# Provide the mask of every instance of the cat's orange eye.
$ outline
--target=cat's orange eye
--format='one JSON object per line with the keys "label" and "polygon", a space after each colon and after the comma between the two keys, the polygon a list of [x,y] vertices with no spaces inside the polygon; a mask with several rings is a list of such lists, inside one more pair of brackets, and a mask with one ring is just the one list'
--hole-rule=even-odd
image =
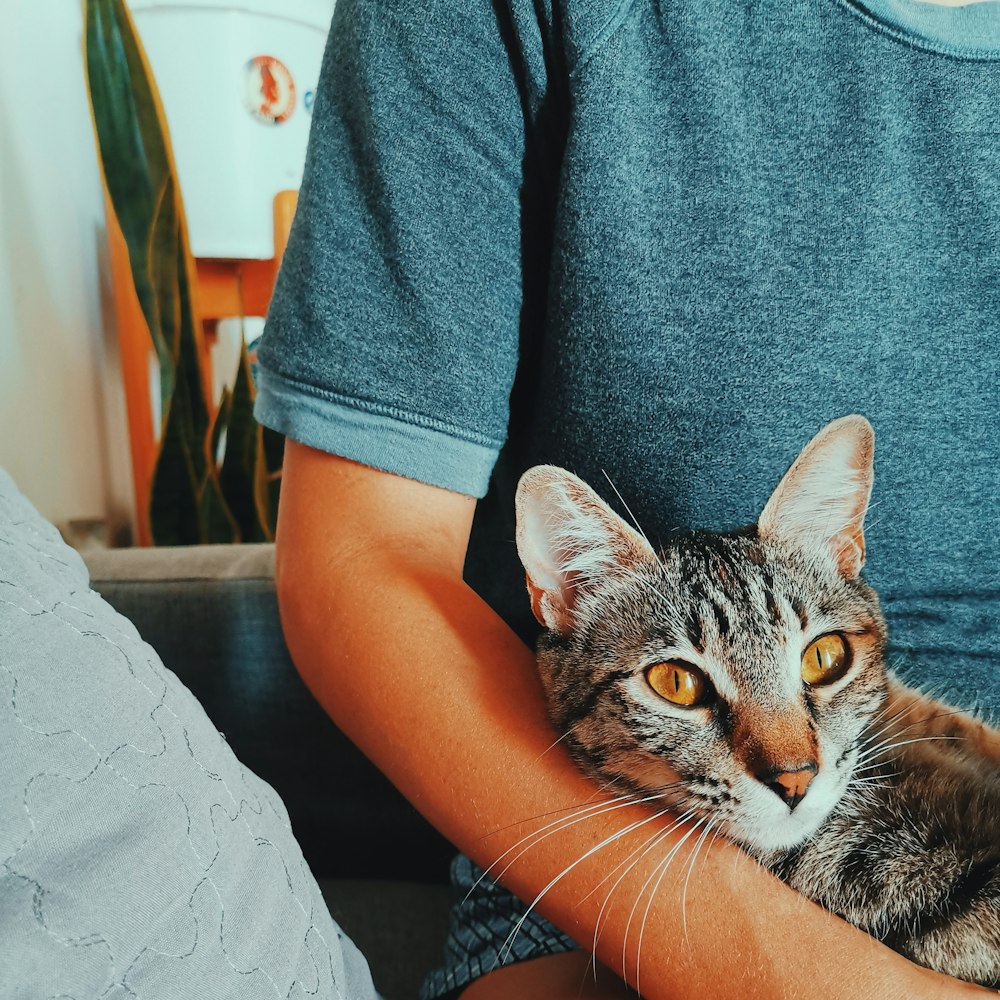
{"label": "cat's orange eye", "polygon": [[651,688],[659,695],[673,704],[687,707],[699,705],[706,700],[710,689],[705,677],[696,669],[687,665],[670,662],[656,663],[647,669],[646,678]]}
{"label": "cat's orange eye", "polygon": [[850,662],[850,653],[845,639],[838,633],[829,633],[816,639],[806,648],[801,661],[801,675],[806,684],[819,685],[832,682],[840,678],[845,673]]}

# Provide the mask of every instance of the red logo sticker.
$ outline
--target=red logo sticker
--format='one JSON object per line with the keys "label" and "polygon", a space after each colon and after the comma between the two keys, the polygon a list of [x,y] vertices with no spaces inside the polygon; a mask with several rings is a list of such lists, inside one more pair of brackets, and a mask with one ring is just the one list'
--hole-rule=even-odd
{"label": "red logo sticker", "polygon": [[248,109],[255,118],[263,123],[276,125],[287,121],[295,110],[296,96],[295,84],[291,73],[285,64],[275,57],[267,55],[257,55],[245,65],[244,99]]}

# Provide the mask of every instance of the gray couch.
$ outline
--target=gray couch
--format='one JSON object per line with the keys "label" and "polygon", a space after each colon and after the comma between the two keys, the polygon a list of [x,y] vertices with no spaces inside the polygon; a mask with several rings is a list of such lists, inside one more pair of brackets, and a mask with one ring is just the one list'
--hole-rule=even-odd
{"label": "gray couch", "polygon": [[333,915],[366,955],[377,987],[387,1000],[414,998],[423,974],[440,959],[452,894],[447,884],[447,868],[454,849],[440,837],[333,725],[302,684],[288,656],[280,628],[273,579],[273,545],[94,551],[85,555],[93,588],[129,619],[196,697],[242,762],[276,789],[287,807],[292,826]]}

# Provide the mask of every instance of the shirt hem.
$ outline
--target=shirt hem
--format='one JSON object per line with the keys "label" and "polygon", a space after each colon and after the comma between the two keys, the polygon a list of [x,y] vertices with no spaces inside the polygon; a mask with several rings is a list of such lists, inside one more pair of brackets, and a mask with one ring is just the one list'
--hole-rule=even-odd
{"label": "shirt hem", "polygon": [[412,421],[374,409],[371,404],[338,394],[321,394],[263,367],[258,370],[257,396],[254,413],[259,422],[301,443],[373,468],[477,498],[485,496],[500,447],[468,440],[416,420]]}

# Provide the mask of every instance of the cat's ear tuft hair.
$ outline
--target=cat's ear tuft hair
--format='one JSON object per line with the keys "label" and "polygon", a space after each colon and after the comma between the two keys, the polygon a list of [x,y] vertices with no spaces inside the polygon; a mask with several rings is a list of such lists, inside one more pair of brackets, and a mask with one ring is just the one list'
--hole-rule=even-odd
{"label": "cat's ear tuft hair", "polygon": [[540,623],[552,631],[564,634],[572,628],[575,612],[583,595],[594,582],[644,561],[657,559],[655,553],[647,541],[624,521],[585,483],[573,474],[554,466],[536,466],[523,473],[516,492],[516,539],[519,555],[525,568],[533,612]]}
{"label": "cat's ear tuft hair", "polygon": [[863,526],[873,482],[874,431],[868,421],[860,415],[849,415],[827,424],[804,448],[783,478],[767,503],[758,522],[760,538],[772,540],[814,556],[833,561],[839,573],[846,578],[854,578],[861,572],[865,556]]}

